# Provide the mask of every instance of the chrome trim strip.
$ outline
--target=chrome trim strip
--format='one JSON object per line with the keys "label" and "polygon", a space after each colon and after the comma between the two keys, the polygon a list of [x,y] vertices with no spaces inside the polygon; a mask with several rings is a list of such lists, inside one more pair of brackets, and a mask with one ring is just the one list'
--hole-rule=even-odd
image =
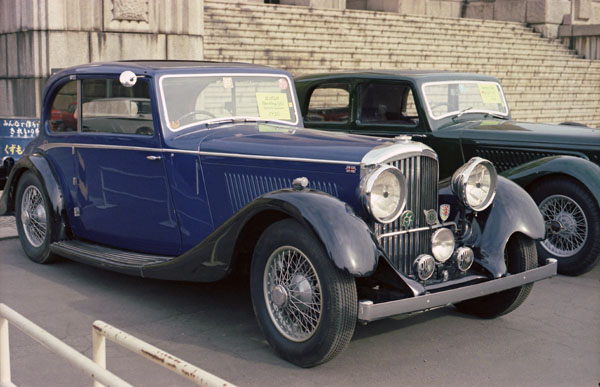
{"label": "chrome trim strip", "polygon": [[358,320],[361,322],[368,322],[377,320],[396,315],[426,310],[444,306],[458,302],[495,293],[527,284],[557,275],[557,259],[548,258],[544,266],[524,272],[493,280],[460,288],[423,295],[405,299],[380,303],[376,304],[369,300],[363,300],[359,302],[359,307]]}
{"label": "chrome trim strip", "polygon": [[125,146],[112,145],[90,144],[58,143],[47,143],[38,147],[45,151],[50,149],[68,147],[96,149],[104,149],[127,150],[153,152],[168,153],[193,154],[194,155],[239,158],[266,160],[315,163],[321,163],[341,165],[350,165],[359,166],[361,162],[339,160],[317,159],[300,158],[277,156],[270,156],[230,153],[194,151],[174,149]]}
{"label": "chrome trim strip", "polygon": [[435,225],[426,227],[422,227],[414,229],[405,230],[393,232],[382,234],[377,236],[378,241],[383,238],[393,236],[405,234],[430,230],[434,230],[439,228],[448,226],[452,226],[456,227],[457,226],[455,222],[451,221],[441,224],[439,223]]}
{"label": "chrome trim strip", "polygon": [[374,165],[384,164],[401,159],[405,159],[415,156],[426,156],[438,160],[437,154],[428,146],[423,143],[410,141],[397,143],[387,143],[384,145],[373,149],[366,154],[361,161],[361,165],[364,167]]}

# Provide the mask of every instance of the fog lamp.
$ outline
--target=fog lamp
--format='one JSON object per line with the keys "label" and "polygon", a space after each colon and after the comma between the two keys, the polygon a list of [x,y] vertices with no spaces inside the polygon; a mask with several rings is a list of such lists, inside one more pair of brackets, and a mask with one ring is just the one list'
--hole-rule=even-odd
{"label": "fog lamp", "polygon": [[452,255],[454,251],[455,244],[455,240],[454,235],[450,229],[446,228],[440,228],[433,233],[431,239],[431,245],[433,256],[440,262],[444,262],[449,259]]}
{"label": "fog lamp", "polygon": [[413,264],[414,271],[417,275],[420,280],[424,281],[428,279],[432,276],[435,269],[435,262],[434,258],[430,255],[424,254],[420,254],[415,260]]}
{"label": "fog lamp", "polygon": [[471,248],[467,247],[460,247],[456,252],[456,258],[457,266],[460,271],[465,272],[470,268],[474,260],[474,254]]}

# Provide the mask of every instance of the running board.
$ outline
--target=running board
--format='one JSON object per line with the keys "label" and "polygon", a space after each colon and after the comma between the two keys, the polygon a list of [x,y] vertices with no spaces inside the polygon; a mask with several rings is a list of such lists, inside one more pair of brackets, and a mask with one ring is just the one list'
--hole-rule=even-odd
{"label": "running board", "polygon": [[141,268],[145,266],[159,264],[167,262],[177,257],[144,254],[111,248],[96,244],[77,240],[66,240],[57,242],[51,244],[50,248],[51,252],[74,260],[94,263],[104,265],[134,268]]}

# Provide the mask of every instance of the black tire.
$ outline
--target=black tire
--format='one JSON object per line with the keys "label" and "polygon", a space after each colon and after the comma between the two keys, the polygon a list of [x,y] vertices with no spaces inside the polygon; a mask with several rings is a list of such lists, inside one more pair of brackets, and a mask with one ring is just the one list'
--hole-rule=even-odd
{"label": "black tire", "polygon": [[[547,238],[543,241],[537,243],[538,255],[541,263],[545,262],[546,258],[555,257],[558,261],[558,273],[573,276],[579,275],[591,270],[600,258],[600,210],[598,203],[587,189],[579,183],[569,178],[557,178],[550,180],[545,180],[533,187],[529,192],[541,210],[547,229]],[[559,210],[556,204],[566,204],[564,208]]]}
{"label": "black tire", "polygon": [[[15,211],[16,223],[19,237],[22,247],[29,258],[33,261],[40,264],[49,263],[53,261],[55,257],[50,251],[50,245],[54,239],[55,231],[51,221],[52,214],[47,193],[37,176],[32,172],[28,171],[23,174],[18,183],[16,195]],[[24,205],[29,208],[23,208]]]}
{"label": "black tire", "polygon": [[[345,348],[352,337],[357,319],[358,305],[355,281],[353,277],[335,267],[312,232],[290,218],[270,225],[259,238],[253,256],[251,267],[250,285],[254,311],[261,329],[272,347],[279,356],[301,367],[311,367],[330,360]],[[293,268],[284,263],[294,263]],[[310,303],[314,306],[310,309],[306,306]]]}
{"label": "black tire", "polygon": [[[524,302],[533,287],[533,283],[485,296],[464,301],[456,304],[455,307],[461,312],[477,316],[483,318],[494,318],[508,313],[514,310]],[[537,267],[537,254],[534,242],[533,240],[521,234],[515,234],[508,241],[505,251],[505,259],[509,273],[514,274],[533,269]]]}

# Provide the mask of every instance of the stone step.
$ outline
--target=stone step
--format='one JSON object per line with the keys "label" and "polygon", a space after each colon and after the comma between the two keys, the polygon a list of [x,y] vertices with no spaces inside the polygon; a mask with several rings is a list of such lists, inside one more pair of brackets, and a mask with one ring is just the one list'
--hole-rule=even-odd
{"label": "stone step", "polygon": [[520,65],[565,67],[590,68],[590,60],[575,59],[571,56],[557,57],[546,55],[532,55],[525,57],[509,53],[505,54],[491,54],[485,57],[475,57],[466,52],[457,51],[432,55],[421,50],[407,50],[389,49],[380,51],[367,48],[358,48],[349,53],[347,49],[342,49],[333,47],[327,50],[312,50],[307,46],[282,47],[276,46],[249,46],[233,47],[209,43],[205,45],[204,52],[206,57],[216,57],[220,56],[227,57],[250,57],[254,58],[280,56],[300,56],[314,59],[342,57],[352,59],[359,59],[366,58],[370,60],[396,60],[400,58],[409,58],[413,60],[421,60],[438,59],[443,62],[448,61],[455,61],[459,63],[486,64],[511,65],[516,64]]}
{"label": "stone step", "polygon": [[[238,37],[233,45],[229,37],[219,37],[205,36],[205,50],[218,49],[237,49],[262,48],[270,51],[290,48],[308,51],[325,51],[346,53],[350,51],[352,55],[368,53],[401,53],[405,55],[427,55],[434,45],[424,40],[416,42],[412,41],[400,40],[396,43],[372,42],[367,43],[304,38],[286,39],[272,39],[261,37]],[[556,49],[547,47],[535,48],[523,46],[506,46],[494,48],[492,44],[470,45],[455,45],[439,44],[435,48],[435,52],[456,55],[480,55],[483,49],[495,56],[504,56],[508,55],[517,57],[538,58],[562,58],[577,59],[567,49]]]}
{"label": "stone step", "polygon": [[521,76],[536,77],[570,77],[574,80],[593,80],[600,81],[600,72],[591,71],[586,72],[577,67],[564,65],[560,66],[542,66],[538,64],[498,63],[478,63],[470,58],[430,57],[424,59],[405,57],[379,59],[367,57],[352,58],[348,57],[332,57],[325,54],[315,53],[311,56],[304,52],[290,52],[284,53],[274,52],[270,55],[266,55],[262,52],[245,51],[239,51],[228,55],[210,55],[210,51],[205,54],[206,59],[222,61],[238,61],[268,65],[274,67],[282,67],[288,69],[295,68],[305,70],[314,68],[319,69],[327,68],[340,70],[345,69],[437,69],[451,71],[474,71],[486,73],[500,77],[515,72],[519,72]]}
{"label": "stone step", "polygon": [[313,16],[326,17],[354,19],[358,22],[365,21],[371,22],[379,20],[386,22],[391,22],[399,20],[408,22],[411,21],[423,23],[459,23],[463,25],[481,26],[511,28],[516,30],[529,29],[520,23],[500,21],[462,18],[446,18],[417,15],[403,15],[387,12],[383,12],[363,10],[351,10],[349,9],[343,10],[310,8],[298,6],[255,4],[232,3],[229,1],[223,1],[205,0],[205,14],[221,12],[225,10],[230,13],[233,12],[240,12],[253,13],[257,15],[269,16],[274,13],[307,17]]}
{"label": "stone step", "polygon": [[281,15],[258,17],[251,14],[239,14],[223,13],[222,15],[208,14],[205,19],[205,24],[236,26],[240,28],[251,26],[258,29],[273,29],[278,30],[285,29],[291,31],[304,30],[308,28],[316,28],[320,31],[345,31],[349,33],[376,34],[383,31],[395,34],[426,33],[434,33],[442,35],[475,34],[482,36],[493,36],[511,39],[517,37],[527,40],[539,39],[539,34],[527,29],[517,31],[501,28],[488,29],[479,27],[465,26],[458,24],[418,23],[419,22],[409,23],[400,20],[396,22],[366,22],[358,23],[354,21],[349,21],[339,17],[330,21],[323,20],[315,17],[300,18]]}
{"label": "stone step", "polygon": [[401,36],[382,33],[378,35],[367,36],[359,34],[354,35],[343,33],[327,33],[308,30],[294,32],[286,30],[257,30],[252,28],[240,29],[227,26],[217,27],[207,25],[205,40],[210,41],[211,37],[222,38],[226,37],[233,40],[255,36],[260,36],[264,39],[279,41],[287,41],[295,39],[305,39],[319,42],[325,38],[335,44],[339,41],[352,42],[363,45],[376,44],[391,44],[395,45],[412,44],[418,44],[428,46],[434,45],[457,46],[461,45],[478,47],[487,51],[498,49],[514,48],[531,49],[544,49],[548,51],[569,51],[566,47],[555,41],[546,42],[542,40],[535,40],[528,43],[518,39],[510,40],[504,40],[491,37],[473,37],[466,35],[457,35],[453,37],[428,34],[419,35]]}
{"label": "stone step", "polygon": [[[486,33],[460,30],[456,31],[439,29],[441,28],[421,29],[416,30],[408,28],[398,30],[391,27],[383,29],[382,27],[376,29],[369,26],[365,26],[350,28],[345,28],[341,26],[320,26],[313,23],[306,26],[298,26],[282,24],[272,24],[236,23],[224,20],[220,22],[206,23],[205,30],[210,34],[212,30],[230,33],[237,31],[258,31],[267,32],[273,35],[291,37],[307,33],[325,36],[331,35],[352,36],[401,37],[407,38],[417,34],[434,36],[446,40],[452,40],[477,37],[480,40],[496,40],[517,41],[525,43],[536,43],[540,42],[540,37],[533,34],[526,35],[514,35],[507,33]],[[546,42],[557,46],[561,45],[558,41],[542,39],[542,42]]]}

